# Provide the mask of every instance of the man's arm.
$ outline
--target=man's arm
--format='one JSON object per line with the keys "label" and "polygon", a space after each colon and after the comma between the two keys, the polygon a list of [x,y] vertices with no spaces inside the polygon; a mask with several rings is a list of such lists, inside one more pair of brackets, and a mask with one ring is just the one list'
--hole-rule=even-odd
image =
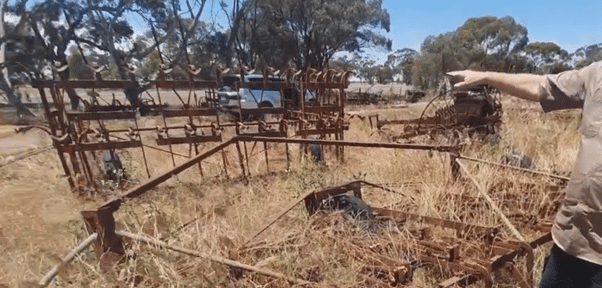
{"label": "man's arm", "polygon": [[532,101],[539,101],[546,96],[542,87],[546,80],[545,76],[541,75],[521,73],[522,74],[511,74],[495,72],[479,72],[467,70],[463,71],[448,72],[447,75],[452,76],[451,81],[454,85],[454,89],[465,90],[474,86],[486,84],[494,87],[501,91],[516,97]]}

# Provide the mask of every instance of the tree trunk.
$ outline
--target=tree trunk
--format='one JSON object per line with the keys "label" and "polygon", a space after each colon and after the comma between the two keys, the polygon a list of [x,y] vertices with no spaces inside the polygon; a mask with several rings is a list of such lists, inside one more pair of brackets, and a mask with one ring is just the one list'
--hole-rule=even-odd
{"label": "tree trunk", "polygon": [[[17,96],[14,90],[12,83],[10,82],[8,68],[5,66],[1,71],[2,75],[0,77],[1,78],[0,89],[4,92],[9,104],[13,106],[17,109],[17,113],[20,118],[23,114],[24,115],[36,117],[38,116],[25,107],[21,101],[20,97]],[[6,5],[9,0],[3,0],[0,5],[0,39],[6,35],[4,17]],[[6,61],[6,41],[0,44],[0,64],[4,64]]]}

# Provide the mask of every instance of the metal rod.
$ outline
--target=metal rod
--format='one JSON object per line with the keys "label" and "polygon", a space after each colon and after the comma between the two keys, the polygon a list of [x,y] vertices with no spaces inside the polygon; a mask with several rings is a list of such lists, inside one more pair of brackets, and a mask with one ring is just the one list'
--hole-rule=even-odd
{"label": "metal rod", "polygon": [[460,148],[457,146],[449,146],[410,144],[394,143],[364,142],[344,141],[312,139],[299,139],[276,137],[249,136],[241,135],[236,137],[235,138],[239,141],[248,142],[265,141],[267,142],[282,143],[311,144],[326,145],[335,145],[355,147],[387,148],[398,149],[428,150],[431,150],[443,152],[451,152],[456,151]]}
{"label": "metal rod", "polygon": [[[189,159],[192,157],[174,152],[172,152],[162,149],[149,145],[141,143],[141,145],[147,148],[151,149],[165,153],[170,154],[170,153],[174,155]],[[116,139],[122,140],[126,140],[125,138],[113,135],[109,135],[109,137],[112,137]],[[154,130],[156,130],[155,128]]]}
{"label": "metal rod", "polygon": [[250,241],[257,237],[259,235],[266,230],[278,220],[287,213],[295,207],[296,205],[305,200],[305,198],[314,193],[314,191],[312,190],[307,192],[303,195],[289,202],[281,212],[272,217],[269,221],[250,237],[246,240],[241,249],[242,249],[246,248]]}
{"label": "metal rod", "polygon": [[467,160],[480,163],[497,166],[503,168],[512,169],[528,173],[544,176],[561,180],[565,181],[569,181],[570,179],[569,177],[561,176],[553,174],[540,171],[534,170],[503,164],[488,161],[470,157],[463,155],[457,155],[456,158],[461,159]]}
{"label": "metal rod", "polygon": [[[176,167],[175,158],[173,152],[173,148],[171,142],[169,142],[169,149],[171,156],[172,164],[175,168]],[[158,97],[160,110],[163,110],[162,105],[162,101],[159,89],[160,88],[156,87],[157,97]],[[166,118],[164,113],[161,113],[163,121],[165,127],[167,127],[167,125]],[[167,138],[169,138],[169,129],[166,128],[165,131]]]}
{"label": "metal rod", "polygon": [[248,271],[279,279],[283,279],[291,283],[298,285],[305,285],[305,286],[314,284],[315,283],[304,280],[290,277],[283,274],[266,269],[259,268],[221,257],[212,255],[199,251],[185,248],[174,245],[170,245],[160,240],[145,236],[122,231],[116,231],[116,234],[122,237],[126,237],[145,243],[149,245],[156,246],[191,256],[208,259],[212,261],[232,267],[239,268]]}
{"label": "metal rod", "polygon": [[270,171],[269,167],[268,152],[267,142],[263,142],[264,148],[264,153],[266,165],[267,172],[269,173]]}
{"label": "metal rod", "polygon": [[246,142],[243,142],[244,150],[245,154],[245,158],[247,169],[247,176],[250,177],[251,177],[249,162],[248,150],[247,147]]}
{"label": "metal rod", "polygon": [[385,187],[381,185],[375,184],[365,181],[361,180],[360,182],[366,185],[381,189],[381,190],[395,194],[404,196],[408,198],[414,202],[416,202],[416,199],[412,196],[395,190]]}
{"label": "metal rod", "polygon": [[290,170],[291,166],[290,168],[290,161],[289,148],[289,144],[287,143],[285,143],[286,156],[287,164],[287,170]]}
{"label": "metal rod", "polygon": [[173,176],[178,174],[193,166],[198,162],[207,158],[235,142],[235,138],[233,138],[197,156],[173,168],[168,171],[156,176],[125,192],[104,203],[101,208],[113,207],[116,211],[120,204],[126,199],[136,198],[149,190],[166,181]]}
{"label": "metal rod", "polygon": [[[60,144],[53,140],[54,147],[56,147],[58,156],[66,176],[67,176],[70,187],[73,191],[76,187],[76,184],[73,178],[65,157],[63,148]],[[49,124],[52,136],[56,136],[55,124],[51,114],[49,105],[45,91],[44,87],[37,87],[44,107],[46,118]]]}
{"label": "metal rod", "polygon": [[[148,162],[146,156],[144,145],[140,145],[140,146],[142,153],[145,167],[147,174],[147,175],[150,179],[151,176],[150,171],[148,166]],[[136,128],[139,128],[137,120],[137,117],[134,117],[134,120]],[[140,134],[138,134],[139,141],[142,143],[142,138]],[[173,155],[172,153],[172,157],[173,159]]]}
{"label": "metal rod", "polygon": [[222,152],[222,160],[225,174],[227,178],[229,178],[229,174],[227,168],[226,153],[223,149]]}
{"label": "metal rod", "polygon": [[165,150],[152,146],[144,144],[141,145],[147,148],[151,149],[165,153],[172,154],[176,156],[182,157],[185,158],[190,159],[192,158],[186,155],[181,154],[174,152],[172,152]]}
{"label": "metal rod", "polygon": [[96,183],[95,183],[93,174],[90,167],[87,156],[86,157],[85,151],[78,151],[79,154],[81,159],[82,165],[83,170],[87,180],[92,187],[96,187]]}
{"label": "metal rod", "polygon": [[48,286],[58,273],[61,267],[69,263],[80,253],[91,245],[95,241],[98,236],[98,233],[93,233],[75,248],[71,251],[64,257],[61,259],[60,263],[55,264],[49,272],[45,274],[45,275],[39,282],[39,287],[44,287]]}
{"label": "metal rod", "polygon": [[516,238],[522,242],[525,242],[525,240],[516,228],[504,214],[501,210],[496,204],[489,196],[486,191],[470,173],[463,163],[458,159],[456,161],[461,168],[476,187],[478,191],[481,195],[489,204],[493,210],[497,213],[504,224],[511,232]]}
{"label": "metal rod", "polygon": [[[111,133],[126,133],[131,131],[138,132],[143,132],[156,131],[156,127],[141,127],[143,128],[131,129],[107,129],[106,132]],[[234,127],[237,125],[233,123],[226,123],[222,124],[219,124],[219,127]],[[185,126],[166,126],[165,129],[185,129]],[[260,124],[253,122],[245,122],[244,124],[247,126],[255,126]],[[200,125],[196,128],[212,128],[212,125]],[[281,122],[268,122],[267,125],[276,125]],[[95,133],[93,131],[83,132],[89,134]]]}

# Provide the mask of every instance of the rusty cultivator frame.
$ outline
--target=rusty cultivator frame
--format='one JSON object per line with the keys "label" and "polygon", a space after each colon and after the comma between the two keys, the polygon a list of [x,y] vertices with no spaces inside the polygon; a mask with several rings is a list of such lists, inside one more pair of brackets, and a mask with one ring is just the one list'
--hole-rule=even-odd
{"label": "rusty cultivator frame", "polygon": [[[118,212],[123,201],[141,196],[174,176],[196,166],[203,176],[202,161],[214,155],[222,155],[224,171],[228,171],[224,149],[235,146],[241,171],[245,177],[250,174],[247,143],[264,143],[266,167],[269,171],[267,143],[286,145],[287,161],[289,144],[334,146],[338,160],[344,160],[344,147],[403,149],[435,151],[449,154],[452,170],[465,169],[459,160],[480,161],[460,155],[456,146],[344,141],[344,132],[350,126],[344,111],[348,71],[288,71],[282,74],[269,68],[264,71],[264,79],[277,75],[281,81],[266,81],[255,83],[239,82],[236,88],[295,90],[298,96],[282,100],[282,107],[247,109],[239,108],[239,115],[254,115],[259,121],[243,122],[244,117],[235,122],[223,121],[216,92],[220,87],[220,70],[216,71],[217,81],[196,80],[199,70],[188,66],[189,80],[181,81],[169,80],[170,70],[160,70],[156,79],[142,85],[136,80],[132,71],[132,80],[102,80],[99,67],[90,67],[97,73],[94,80],[59,79],[34,83],[43,101],[48,127],[40,127],[50,134],[72,189],[79,189],[82,181],[89,188],[95,188],[98,183],[93,161],[100,152],[124,149],[140,149],[148,179],[110,199],[96,209],[80,211],[91,236],[63,261],[67,262],[88,245],[93,245],[98,262],[103,270],[126,257],[122,238],[126,237],[195,257],[203,257],[215,262],[271,277],[280,278],[297,285],[313,285],[318,284],[198,251],[170,245],[157,239],[116,230],[114,213]],[[348,250],[364,260],[372,259],[363,274],[368,281],[384,282],[373,275],[387,275],[389,285],[411,287],[413,271],[423,267],[435,267],[451,273],[453,277],[440,283],[438,287],[449,287],[483,281],[488,288],[493,285],[492,273],[505,269],[520,287],[532,287],[533,250],[552,240],[548,232],[530,241],[523,240],[514,226],[521,224],[507,218],[477,183],[473,181],[484,198],[519,241],[501,240],[499,227],[489,227],[420,215],[384,208],[370,207],[372,216],[379,222],[389,222],[400,227],[414,221],[425,225],[411,231],[408,241],[392,241],[388,243],[356,243]],[[387,191],[392,189],[362,181],[355,181],[342,185],[309,192],[288,204],[284,210],[252,236],[243,246],[248,246],[254,238],[298,204],[303,201],[310,215],[316,213],[328,199],[350,192],[357,199],[362,199],[361,186],[366,185]],[[173,168],[157,175],[151,175],[146,158],[146,149],[154,149],[170,154]],[[74,89],[89,89],[90,99],[84,99],[85,111],[70,111],[65,108],[64,94],[73,93]],[[110,102],[95,93],[100,89],[124,90],[126,94],[136,90],[136,95],[144,93],[142,100],[129,99],[130,104],[121,103],[115,96]],[[384,256],[381,252],[392,247],[411,256],[409,262]],[[155,127],[141,127],[138,120],[142,117],[158,117],[162,125]],[[176,106],[168,105],[162,95],[163,90],[171,90],[181,102]],[[177,145],[188,145],[189,156],[177,154],[173,148]],[[57,267],[40,281],[40,285],[47,286],[56,274]],[[515,265],[519,258],[525,260],[528,274],[524,275]],[[127,120],[131,127],[115,128],[107,122]],[[555,178],[564,181],[564,177],[523,169],[527,172]],[[144,143],[142,133],[149,133],[154,144]],[[425,122],[418,122],[417,134],[429,130],[424,128]],[[230,139],[224,139],[224,129],[234,129]],[[454,116],[471,114],[457,107]],[[547,232],[548,226],[538,222],[538,231]],[[213,143],[203,151],[199,149],[201,143]],[[175,156],[189,158],[183,162],[176,163]],[[186,88],[189,92],[183,97],[179,94]],[[57,75],[66,68],[56,67]],[[317,96],[309,100],[310,90]],[[488,118],[497,117],[496,110]],[[437,229],[437,240],[432,234]],[[155,90],[154,96],[146,91]]]}
{"label": "rusty cultivator frame", "polygon": [[[95,80],[69,80],[65,72],[67,67],[55,67],[55,80],[37,81],[33,86],[38,89],[44,106],[48,126],[37,126],[51,135],[61,163],[72,189],[95,189],[98,185],[99,174],[95,160],[100,156],[105,163],[114,160],[116,150],[139,148],[147,176],[152,177],[146,157],[146,150],[151,149],[170,154],[172,165],[176,167],[176,156],[189,158],[200,153],[199,145],[203,143],[223,143],[222,130],[233,127],[237,136],[292,137],[344,140],[344,131],[348,129],[348,121],[344,114],[345,91],[351,71],[323,71],[309,70],[304,72],[290,69],[284,74],[267,67],[263,72],[266,80],[256,83],[238,82],[236,88],[275,89],[282,91],[295,91],[296,99],[282,99],[283,107],[262,107],[251,109],[240,108],[237,113],[254,116],[262,121],[249,121],[223,122],[216,91],[221,87],[221,70],[215,69],[217,81],[196,80],[200,70],[192,66],[186,68],[189,80],[170,80],[172,69],[161,69],[154,80],[141,84],[136,79],[135,70],[130,71],[130,80],[103,80],[101,74],[103,68],[92,64],[89,68],[94,72]],[[76,93],[76,89],[86,89],[87,99],[79,98],[84,105],[84,111],[73,111],[66,109],[65,98]],[[96,92],[102,90],[124,91],[129,104],[113,94],[112,99],[104,99]],[[160,117],[162,124],[155,127],[141,127],[138,120],[145,117]],[[245,142],[244,155],[237,141],[237,149],[239,153],[240,167],[245,171],[245,158],[248,165],[248,154]],[[176,95],[179,105],[168,105],[164,95],[166,90]],[[173,151],[175,145],[189,145],[189,155],[182,155]],[[111,121],[128,121],[130,126],[126,128],[112,128]],[[146,133],[155,139],[153,145],[144,142],[142,135]],[[343,159],[343,146],[337,145],[335,150],[338,158]],[[222,153],[225,174],[228,170],[226,158]],[[264,121],[266,115],[271,115],[274,121]],[[308,91],[312,91],[314,98],[309,100]],[[268,76],[281,81],[267,81]],[[198,166],[201,176],[203,169],[199,161]],[[268,164],[267,149],[265,149],[266,166]]]}

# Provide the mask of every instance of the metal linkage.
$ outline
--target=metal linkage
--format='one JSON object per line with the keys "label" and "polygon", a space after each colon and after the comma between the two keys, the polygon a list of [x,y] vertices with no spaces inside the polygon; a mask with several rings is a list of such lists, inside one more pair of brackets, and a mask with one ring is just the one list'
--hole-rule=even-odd
{"label": "metal linkage", "polygon": [[404,132],[393,137],[395,140],[400,139],[408,139],[423,135],[428,135],[432,137],[436,135],[445,135],[451,138],[459,138],[461,134],[474,135],[488,135],[497,133],[501,122],[501,117],[503,112],[499,92],[494,88],[487,86],[480,86],[468,91],[459,91],[448,93],[441,93],[428,102],[419,118],[406,120],[382,120],[378,121],[377,126],[379,129],[385,125],[404,125]]}

